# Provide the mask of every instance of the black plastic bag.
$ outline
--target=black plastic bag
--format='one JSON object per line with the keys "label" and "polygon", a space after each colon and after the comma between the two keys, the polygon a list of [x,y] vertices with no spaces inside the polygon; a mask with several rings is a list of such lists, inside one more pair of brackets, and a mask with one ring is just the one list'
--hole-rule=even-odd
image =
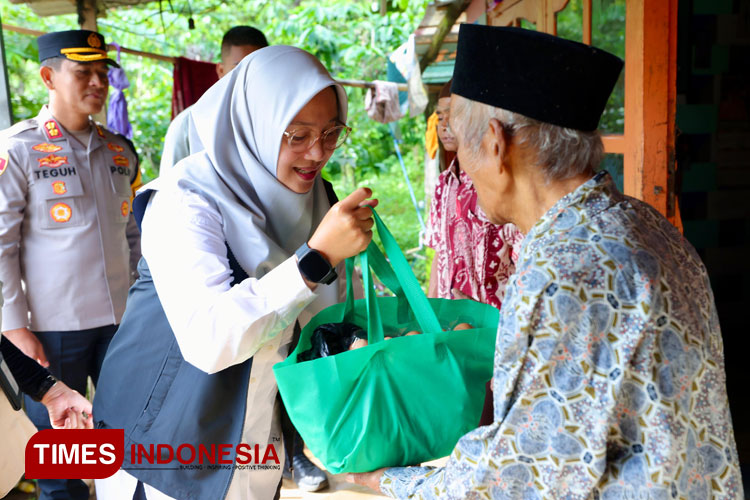
{"label": "black plastic bag", "polygon": [[356,325],[349,323],[327,323],[319,326],[315,329],[311,337],[311,347],[309,350],[302,352],[298,355],[298,361],[307,361],[325,357],[347,351],[356,339],[367,339],[367,333]]}

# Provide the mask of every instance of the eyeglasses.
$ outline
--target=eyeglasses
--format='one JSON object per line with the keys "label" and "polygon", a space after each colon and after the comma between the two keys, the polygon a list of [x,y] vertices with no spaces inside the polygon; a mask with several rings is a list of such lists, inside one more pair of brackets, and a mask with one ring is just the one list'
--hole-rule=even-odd
{"label": "eyeglasses", "polygon": [[320,139],[323,148],[330,151],[339,147],[344,143],[351,131],[351,127],[343,125],[337,125],[318,134],[313,129],[305,127],[297,128],[290,131],[284,131],[283,134],[287,139],[288,144],[291,150],[296,153],[300,153],[305,152],[312,148],[316,142]]}

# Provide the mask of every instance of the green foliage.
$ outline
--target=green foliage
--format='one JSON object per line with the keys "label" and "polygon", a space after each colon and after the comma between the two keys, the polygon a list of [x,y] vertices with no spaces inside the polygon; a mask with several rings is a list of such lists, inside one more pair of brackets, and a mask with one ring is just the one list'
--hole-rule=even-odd
{"label": "green foliage", "polygon": [[[179,55],[209,61],[218,61],[222,34],[239,23],[261,28],[271,44],[286,44],[298,46],[316,55],[336,78],[362,80],[386,79],[386,57],[407,39],[422,18],[427,1],[391,0],[386,16],[379,15],[377,2],[365,0],[232,0],[224,2],[213,0],[172,0],[173,11],[160,12],[157,2],[107,11],[107,16],[98,20],[98,28],[107,40],[129,48],[171,56]],[[419,225],[396,156],[388,127],[370,120],[364,110],[364,89],[347,87],[349,102],[348,124],[354,129],[345,146],[336,151],[323,174],[334,182],[340,195],[344,196],[360,185],[369,185],[381,200],[381,211],[402,247],[408,249],[418,247]],[[132,85],[125,92],[136,145],[140,153],[142,173],[146,181],[156,177],[166,131],[171,117],[172,63],[122,53],[121,62]],[[48,97],[39,77],[35,37],[5,31],[13,108],[16,121],[34,116]],[[423,199],[424,118],[417,117],[400,119],[401,148],[418,200]],[[45,31],[77,29],[76,15],[38,18],[27,5],[11,5],[9,0],[0,0],[4,23]],[[421,280],[425,282],[424,259],[415,258],[415,268]],[[195,19],[195,30],[187,30],[187,18]]]}
{"label": "green foliage", "polygon": [[[592,4],[592,45],[614,54],[624,59],[625,45],[625,16],[626,0],[595,0]],[[599,127],[602,133],[610,133],[621,134],[624,130],[624,71],[623,71],[608,102]],[[558,27],[558,35],[563,38],[576,41],[582,41],[582,20],[583,8],[581,0],[571,0],[566,8],[557,15]]]}

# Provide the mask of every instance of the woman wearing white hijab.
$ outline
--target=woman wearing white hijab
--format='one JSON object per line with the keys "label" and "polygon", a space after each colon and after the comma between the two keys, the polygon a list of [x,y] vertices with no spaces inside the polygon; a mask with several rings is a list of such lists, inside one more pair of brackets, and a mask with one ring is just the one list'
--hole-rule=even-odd
{"label": "woman wearing white hijab", "polygon": [[[94,404],[94,417],[98,428],[125,429],[125,458],[122,468],[113,478],[97,481],[97,498],[271,499],[278,489],[284,457],[275,402],[277,390],[271,367],[286,356],[296,320],[303,324],[317,311],[339,301],[339,285],[330,269],[366,248],[372,236],[370,190],[362,187],[332,207],[320,171],[347,134],[347,96],[316,58],[297,48],[274,45],[254,52],[194,104],[191,143],[197,139],[204,149],[180,162],[137,197],[133,207],[138,217],[143,209],[141,276],[131,290],[125,315],[105,358]],[[253,469],[235,467],[235,460],[257,466]],[[199,463],[201,445],[211,456]],[[214,469],[207,464],[230,464]],[[218,456],[222,444],[227,454]]]}

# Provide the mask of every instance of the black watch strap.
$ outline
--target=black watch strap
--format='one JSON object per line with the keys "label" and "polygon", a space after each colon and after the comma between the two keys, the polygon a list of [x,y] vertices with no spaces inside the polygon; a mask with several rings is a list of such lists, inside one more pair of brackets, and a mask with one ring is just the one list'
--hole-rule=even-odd
{"label": "black watch strap", "polygon": [[35,401],[40,402],[46,394],[55,384],[58,380],[54,376],[50,374],[45,377],[40,384],[35,394],[30,395]]}
{"label": "black watch strap", "polygon": [[298,269],[305,279],[311,282],[325,284],[327,285],[333,282],[337,277],[337,273],[326,258],[319,252],[309,247],[307,243],[303,243],[295,253],[298,260]]}

